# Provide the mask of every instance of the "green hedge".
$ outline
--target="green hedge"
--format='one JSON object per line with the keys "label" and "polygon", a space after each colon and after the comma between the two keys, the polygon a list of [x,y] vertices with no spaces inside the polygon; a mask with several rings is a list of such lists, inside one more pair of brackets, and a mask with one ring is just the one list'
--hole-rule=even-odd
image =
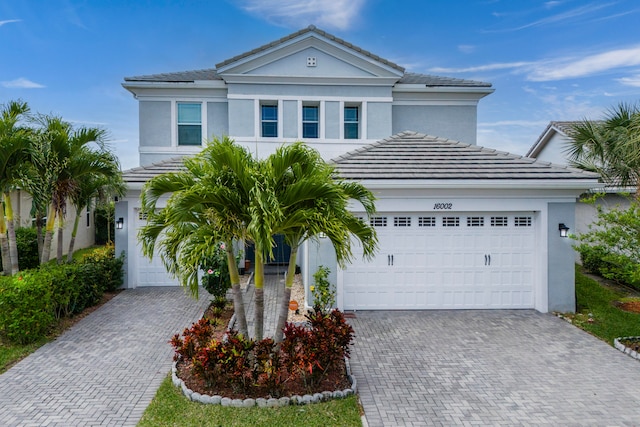
{"label": "green hedge", "polygon": [[0,277],[0,333],[13,342],[24,344],[41,339],[60,319],[76,314],[100,301],[104,292],[114,290],[122,286],[123,264],[123,256],[116,258],[112,247],[98,248],[83,257],[80,261],[62,265],[48,264],[37,269],[23,271],[12,277]]}
{"label": "green hedge", "polygon": [[[21,270],[36,268],[39,266],[39,262],[37,238],[37,232],[35,228],[31,227],[20,227],[15,229],[16,239],[16,243],[18,254],[19,266]],[[0,264],[0,271],[2,271],[2,267]]]}

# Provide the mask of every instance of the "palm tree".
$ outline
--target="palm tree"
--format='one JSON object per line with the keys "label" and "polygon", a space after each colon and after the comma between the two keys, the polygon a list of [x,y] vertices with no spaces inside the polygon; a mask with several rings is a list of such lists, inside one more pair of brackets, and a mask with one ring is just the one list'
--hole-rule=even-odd
{"label": "palm tree", "polygon": [[573,126],[570,136],[571,140],[567,151],[571,166],[599,173],[607,185],[624,187],[631,186],[636,186],[636,198],[640,198],[640,107],[622,103],[615,108],[609,110],[604,120],[600,121],[584,120]]}
{"label": "palm tree", "polygon": [[104,140],[107,132],[101,129],[81,127],[73,130],[72,125],[55,116],[41,116],[37,118],[41,126],[38,133],[37,143],[33,144],[31,162],[34,166],[32,172],[25,180],[34,199],[49,205],[41,259],[41,264],[49,261],[51,245],[57,219],[58,233],[58,242],[57,255],[58,263],[62,262],[63,232],[67,201],[78,189],[81,181],[92,176],[109,176],[113,171],[112,157],[105,153]]}
{"label": "palm tree", "polygon": [[[248,238],[247,225],[251,220],[249,211],[250,193],[254,186],[254,174],[255,162],[247,150],[234,144],[228,137],[221,140],[216,138],[200,153],[194,157],[184,160],[184,171],[159,175],[146,183],[141,196],[141,210],[147,217],[147,224],[140,230],[138,237],[143,246],[143,253],[149,258],[153,257],[158,245],[163,261],[169,272],[179,277],[182,285],[188,287],[196,297],[198,292],[198,270],[203,261],[215,251],[220,241],[225,243],[234,302],[234,309],[240,334],[248,336],[247,323],[238,270],[233,251],[234,240],[244,241]],[[159,198],[169,196],[164,208],[158,209]]]}
{"label": "palm tree", "polygon": [[79,223],[83,210],[90,204],[93,199],[104,200],[108,197],[115,196],[123,196],[126,192],[126,187],[123,181],[118,160],[112,153],[104,151],[102,160],[107,167],[111,167],[111,171],[107,174],[94,174],[86,177],[79,181],[75,191],[70,196],[71,201],[75,208],[76,214],[68,249],[67,262],[71,262],[73,258],[73,251]]}
{"label": "palm tree", "polygon": [[273,231],[284,235],[291,251],[283,295],[279,305],[274,341],[281,342],[288,313],[288,309],[294,278],[297,254],[300,244],[306,240],[324,234],[333,245],[338,263],[341,267],[352,258],[351,245],[354,237],[361,243],[365,257],[371,257],[376,249],[377,241],[375,230],[365,222],[351,213],[348,208],[349,201],[354,200],[362,204],[368,216],[375,212],[374,197],[372,193],[359,183],[336,179],[333,167],[324,162],[319,153],[301,142],[281,147],[266,160],[276,200],[278,201],[277,212],[273,217],[279,219],[273,226]]}
{"label": "palm tree", "polygon": [[2,258],[3,274],[16,274],[19,270],[18,255],[15,234],[15,228],[13,210],[10,193],[17,188],[21,170],[28,156],[29,138],[29,129],[19,126],[19,122],[29,114],[29,108],[26,102],[20,101],[11,101],[0,108],[0,186],[2,193],[0,200],[0,245],[2,252]]}

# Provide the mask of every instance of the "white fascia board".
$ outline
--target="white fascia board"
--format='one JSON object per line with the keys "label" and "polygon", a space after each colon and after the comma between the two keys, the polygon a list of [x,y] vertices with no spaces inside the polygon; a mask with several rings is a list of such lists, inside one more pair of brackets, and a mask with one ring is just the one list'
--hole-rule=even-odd
{"label": "white fascia board", "polygon": [[140,91],[152,89],[219,89],[227,89],[226,83],[222,80],[201,80],[203,81],[187,82],[128,82],[122,83],[122,86],[135,96],[138,96]]}
{"label": "white fascia board", "polygon": [[283,85],[287,84],[292,85],[307,85],[324,86],[328,85],[335,86],[345,85],[358,86],[378,86],[391,87],[398,78],[384,77],[320,77],[298,76],[272,76],[245,74],[228,74],[224,76],[227,83],[232,84],[236,83],[251,84],[276,84]]}
{"label": "white fascia board", "polygon": [[498,179],[494,180],[360,180],[361,183],[371,190],[374,189],[512,189],[531,190],[535,189],[558,190],[569,190],[576,191],[580,194],[598,186],[598,180],[505,180],[501,180]]}

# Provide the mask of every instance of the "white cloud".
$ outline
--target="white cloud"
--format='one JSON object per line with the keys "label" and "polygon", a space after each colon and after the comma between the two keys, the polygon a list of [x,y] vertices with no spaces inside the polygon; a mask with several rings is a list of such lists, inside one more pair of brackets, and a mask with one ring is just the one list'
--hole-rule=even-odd
{"label": "white cloud", "polygon": [[439,73],[457,73],[480,72],[500,70],[509,69],[518,69],[532,64],[534,63],[528,62],[509,62],[505,63],[495,63],[477,66],[468,67],[460,68],[456,68],[436,67],[429,69],[429,71]]}
{"label": "white cloud", "polygon": [[463,53],[470,53],[474,52],[476,47],[472,45],[458,45],[458,50]]}
{"label": "white cloud", "polygon": [[21,20],[19,19],[14,19],[10,20],[0,20],[0,27],[6,24],[13,23],[21,22]]}
{"label": "white cloud", "polygon": [[6,88],[18,88],[25,89],[44,88],[45,86],[38,83],[33,82],[25,78],[21,77],[11,81],[5,81],[1,82],[2,86]]}
{"label": "white cloud", "polygon": [[636,87],[640,87],[640,74],[636,74],[636,75],[629,77],[624,77],[616,80],[620,83],[624,85]]}
{"label": "white cloud", "polygon": [[344,30],[348,28],[359,15],[365,0],[309,0],[305,1],[295,0],[238,0],[237,2],[241,8],[254,15],[274,23],[291,27],[300,28],[306,25],[314,24],[321,28],[333,28]]}
{"label": "white cloud", "polygon": [[577,58],[543,61],[534,64],[527,72],[527,79],[533,81],[549,81],[585,77],[619,68],[640,65],[640,46],[630,48],[613,50]]}

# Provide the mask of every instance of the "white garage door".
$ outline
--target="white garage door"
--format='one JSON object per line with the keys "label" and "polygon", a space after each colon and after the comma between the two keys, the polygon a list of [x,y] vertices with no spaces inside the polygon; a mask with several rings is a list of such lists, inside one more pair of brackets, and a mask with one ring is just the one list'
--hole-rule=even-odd
{"label": "white garage door", "polygon": [[347,310],[362,309],[463,309],[534,308],[533,288],[535,233],[534,215],[528,214],[486,213],[447,213],[418,215],[404,214],[381,215],[371,220],[378,233],[380,251],[372,262],[362,261],[361,255],[343,271],[343,308]]}
{"label": "white garage door", "polygon": [[[137,262],[136,267],[137,281],[136,286],[144,287],[151,286],[179,286],[178,280],[174,278],[167,272],[165,267],[162,262],[161,256],[156,252],[151,261],[142,254],[142,246],[137,242]],[[146,224],[146,219],[140,212],[136,212],[136,232],[142,226]]]}

